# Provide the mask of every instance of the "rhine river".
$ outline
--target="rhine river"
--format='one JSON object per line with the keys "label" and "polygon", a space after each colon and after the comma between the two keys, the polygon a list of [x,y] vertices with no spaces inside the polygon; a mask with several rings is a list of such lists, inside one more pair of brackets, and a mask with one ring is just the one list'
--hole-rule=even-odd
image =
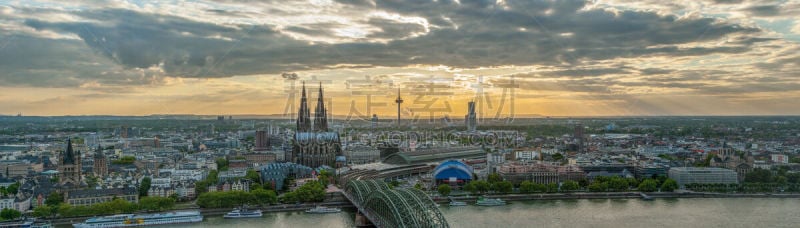
{"label": "rhine river", "polygon": [[[470,206],[458,207],[450,207],[444,204],[440,208],[451,227],[461,228],[478,227],[646,227],[799,227],[800,217],[797,213],[800,209],[800,199],[754,198],[688,198],[686,199],[658,199],[651,201],[636,199],[601,199],[518,201],[505,206],[491,207]],[[232,227],[240,228],[259,227],[353,227],[354,214],[353,210],[337,214],[306,214],[302,212],[265,213],[263,218],[249,219],[224,219],[220,216],[208,216],[203,223],[173,225],[169,227]]]}

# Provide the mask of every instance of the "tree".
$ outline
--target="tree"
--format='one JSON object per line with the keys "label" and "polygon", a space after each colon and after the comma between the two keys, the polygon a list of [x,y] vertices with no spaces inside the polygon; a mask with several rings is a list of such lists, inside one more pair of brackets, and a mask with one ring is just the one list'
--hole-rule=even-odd
{"label": "tree", "polygon": [[18,192],[19,186],[20,188],[20,183],[18,182],[16,182],[8,186],[8,188],[6,188],[7,193],[10,194],[17,194]]}
{"label": "tree", "polygon": [[477,193],[477,188],[473,182],[469,182],[471,183],[467,183],[464,187],[464,191],[465,190],[473,194]]}
{"label": "tree", "polygon": [[86,178],[86,182],[89,188],[95,188],[98,184],[98,177],[94,176],[89,176]]}
{"label": "tree", "polygon": [[56,207],[64,201],[63,196],[63,195],[57,192],[53,191],[48,196],[45,201],[45,204],[52,207]]}
{"label": "tree", "polygon": [[252,169],[248,169],[246,173],[245,178],[248,179],[254,183],[261,183],[261,179],[259,175],[256,171]]}
{"label": "tree", "polygon": [[279,197],[279,201],[283,203],[289,204],[293,203],[298,202],[295,192],[289,192],[284,194]]}
{"label": "tree", "polygon": [[678,188],[679,187],[676,181],[672,179],[666,179],[662,185],[661,188],[662,191],[671,192]]}
{"label": "tree", "polygon": [[422,183],[416,183],[414,186],[414,188],[419,190],[423,190],[423,188],[421,184]]}
{"label": "tree", "polygon": [[143,197],[139,199],[139,206],[138,204],[140,210],[153,211],[159,211],[168,210],[174,208],[176,200],[170,197]]}
{"label": "tree", "polygon": [[533,186],[534,192],[540,193],[547,192],[548,188],[548,186],[544,184],[540,183],[534,183]]}
{"label": "tree", "polygon": [[218,171],[216,170],[210,170],[208,174],[204,180],[195,182],[195,184],[196,192],[199,194],[207,192],[207,190],[210,184],[211,185],[216,184],[218,181]]}
{"label": "tree", "polygon": [[196,201],[197,205],[203,208],[228,208],[233,207],[240,206],[244,204],[253,204],[258,201],[254,194],[242,191],[230,191],[226,192],[209,192],[201,194]]}
{"label": "tree", "polygon": [[550,183],[546,185],[546,192],[549,193],[554,193],[558,192],[558,187],[559,187],[557,183]]}
{"label": "tree", "polygon": [[326,170],[321,170],[317,177],[318,178],[318,182],[319,180],[323,186],[327,187],[329,184],[330,172],[329,172]]}
{"label": "tree", "polygon": [[589,191],[594,192],[605,192],[608,188],[608,184],[605,182],[603,182],[597,181],[596,180],[587,187]]}
{"label": "tree", "polygon": [[133,164],[136,160],[136,158],[132,156],[124,156],[117,160],[112,161],[112,164],[122,165],[126,165]]}
{"label": "tree", "polygon": [[257,202],[261,205],[268,205],[277,203],[277,197],[275,192],[271,190],[257,189],[250,192],[255,196]]}
{"label": "tree", "polygon": [[554,160],[558,161],[563,159],[565,157],[560,153],[554,153],[556,154],[552,154],[551,156],[553,159]]}
{"label": "tree", "polygon": [[148,194],[148,192],[151,186],[151,181],[150,177],[144,177],[141,182],[138,191],[139,191],[139,195],[140,197],[147,196]]}
{"label": "tree", "polygon": [[629,188],[634,188],[638,187],[639,183],[639,181],[635,178],[626,178],[624,179],[628,182]]}
{"label": "tree", "polygon": [[502,181],[494,184],[493,183],[496,192],[497,191],[506,194],[511,193],[513,190],[513,183],[512,183],[509,181]]}
{"label": "tree", "polygon": [[448,184],[440,184],[437,189],[440,195],[444,196],[448,196],[451,192],[452,189],[451,188]]}
{"label": "tree", "polygon": [[612,191],[624,191],[628,190],[629,185],[627,181],[623,178],[619,177],[613,177],[608,183],[608,188]]}
{"label": "tree", "polygon": [[400,182],[396,180],[393,180],[388,183],[388,184],[390,188],[390,189],[394,189],[396,187],[400,185]]}
{"label": "tree", "polygon": [[583,188],[588,187],[589,183],[589,181],[585,178],[581,178],[578,182],[581,188]]}
{"label": "tree", "polygon": [[757,168],[749,172],[745,175],[745,177],[744,181],[750,183],[769,183],[773,181],[772,178],[772,172],[769,170],[758,168]]}
{"label": "tree", "polygon": [[644,192],[652,192],[657,190],[658,186],[658,184],[656,180],[652,179],[646,179],[640,183],[638,187],[638,190]]}
{"label": "tree", "polygon": [[502,181],[502,177],[497,173],[492,173],[488,175],[487,179],[489,183],[494,183]]}
{"label": "tree", "polygon": [[575,191],[580,189],[580,185],[576,182],[571,180],[566,180],[568,181],[563,182],[561,186],[561,190],[569,192],[570,191]]}
{"label": "tree", "polygon": [[4,219],[5,220],[12,220],[18,218],[22,216],[22,213],[19,211],[12,209],[8,208],[4,208],[1,212],[0,210],[0,218]]}
{"label": "tree", "polygon": [[298,201],[303,202],[320,202],[324,200],[325,196],[325,189],[320,182],[316,181],[310,181],[293,191]]}
{"label": "tree", "polygon": [[475,185],[476,191],[481,193],[481,194],[485,193],[489,191],[491,187],[489,183],[487,181],[479,180],[477,181],[476,181],[471,182]]}
{"label": "tree", "polygon": [[533,193],[534,191],[534,184],[530,181],[523,181],[520,183],[519,190],[522,193]]}
{"label": "tree", "polygon": [[32,215],[36,217],[45,218],[46,218],[52,215],[53,213],[53,208],[49,206],[45,205],[43,205],[35,208],[34,209]]}
{"label": "tree", "polygon": [[777,176],[774,178],[774,182],[778,184],[779,186],[783,186],[787,184],[788,183],[788,179],[784,176]]}
{"label": "tree", "polygon": [[221,171],[227,171],[229,166],[229,163],[227,159],[223,158],[218,158],[217,160],[216,158],[217,169]]}

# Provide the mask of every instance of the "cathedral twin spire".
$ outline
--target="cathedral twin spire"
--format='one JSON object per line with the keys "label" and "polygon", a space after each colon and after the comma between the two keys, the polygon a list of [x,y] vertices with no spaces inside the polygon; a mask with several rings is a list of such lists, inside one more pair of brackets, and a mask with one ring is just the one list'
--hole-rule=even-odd
{"label": "cathedral twin spire", "polygon": [[315,115],[314,119],[313,130],[310,120],[310,111],[308,107],[307,96],[306,91],[305,84],[303,81],[301,100],[300,107],[298,112],[297,127],[297,132],[309,132],[313,131],[318,132],[328,131],[327,112],[325,108],[322,84],[320,83],[317,105],[315,109]]}

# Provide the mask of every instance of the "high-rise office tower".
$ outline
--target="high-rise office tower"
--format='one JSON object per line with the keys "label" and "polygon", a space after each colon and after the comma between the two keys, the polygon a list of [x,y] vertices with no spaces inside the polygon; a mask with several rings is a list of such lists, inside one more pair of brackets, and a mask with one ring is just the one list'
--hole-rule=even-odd
{"label": "high-rise office tower", "polygon": [[468,113],[465,117],[465,121],[466,127],[468,131],[476,131],[477,125],[477,116],[475,110],[475,102],[471,100],[468,104]]}

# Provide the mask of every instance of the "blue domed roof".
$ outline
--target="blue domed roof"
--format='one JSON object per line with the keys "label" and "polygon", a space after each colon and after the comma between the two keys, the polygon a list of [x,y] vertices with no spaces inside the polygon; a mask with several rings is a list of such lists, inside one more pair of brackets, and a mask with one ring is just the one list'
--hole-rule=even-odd
{"label": "blue domed roof", "polygon": [[434,169],[433,174],[434,178],[438,180],[447,179],[454,177],[460,180],[471,180],[473,171],[472,167],[460,161],[456,160],[448,160],[443,162]]}

